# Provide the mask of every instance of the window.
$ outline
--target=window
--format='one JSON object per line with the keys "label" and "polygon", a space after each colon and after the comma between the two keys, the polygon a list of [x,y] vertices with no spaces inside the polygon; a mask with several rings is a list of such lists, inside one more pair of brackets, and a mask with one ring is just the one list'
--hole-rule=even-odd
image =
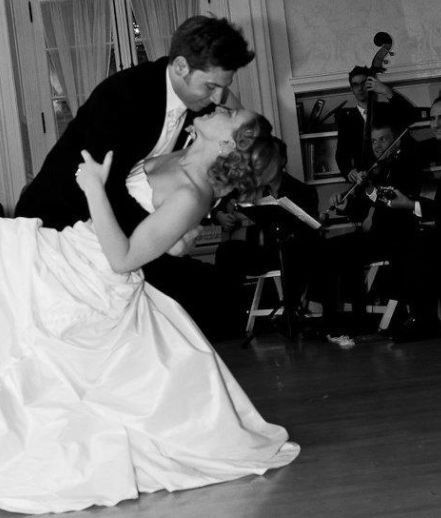
{"label": "window", "polygon": [[[142,44],[135,43],[136,35],[129,0],[62,0],[30,0],[26,2],[16,2],[8,0],[12,12],[17,54],[17,61],[20,72],[17,88],[24,101],[29,140],[33,174],[37,173],[47,153],[66,128],[74,114],[96,85],[109,75],[139,62],[137,55],[146,60]],[[98,36],[104,45],[96,45]],[[95,46],[95,55],[91,51],[91,45]]]}

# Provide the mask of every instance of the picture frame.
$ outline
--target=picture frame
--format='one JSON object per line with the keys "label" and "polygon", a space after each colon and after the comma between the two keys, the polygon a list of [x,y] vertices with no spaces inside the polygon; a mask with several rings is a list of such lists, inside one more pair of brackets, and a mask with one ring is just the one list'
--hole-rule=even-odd
{"label": "picture frame", "polygon": [[305,177],[306,182],[318,182],[326,180],[339,179],[341,176],[335,157],[337,145],[337,136],[314,137],[302,142],[304,149],[303,149]]}

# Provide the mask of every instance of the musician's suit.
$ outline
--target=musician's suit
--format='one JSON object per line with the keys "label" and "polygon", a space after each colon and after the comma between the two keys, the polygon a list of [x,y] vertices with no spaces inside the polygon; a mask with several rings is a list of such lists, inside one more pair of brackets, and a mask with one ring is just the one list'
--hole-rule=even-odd
{"label": "musician's suit", "polygon": [[[88,150],[96,160],[101,161],[107,151],[114,150],[113,161],[106,187],[107,194],[119,223],[127,235],[148,215],[127,191],[125,181],[132,167],[152,150],[161,133],[166,113],[166,69],[168,61],[165,57],[153,62],[144,63],[112,75],[97,86],[49,153],[39,173],[22,194],[16,208],[16,216],[42,218],[44,226],[55,228],[59,230],[80,220],[87,220],[90,216],[85,197],[75,181],[75,172],[82,159],[80,152],[83,148]],[[149,282],[175,299],[185,307],[205,332],[211,335],[228,307],[225,303],[223,295],[228,296],[226,281],[218,279],[211,266],[186,257],[181,258],[164,255],[143,268]],[[182,147],[186,135],[181,135],[175,147]],[[195,114],[189,112],[184,127],[191,121]]]}
{"label": "musician's suit", "polygon": [[[441,249],[440,245],[441,233],[441,180],[435,179],[431,173],[426,173],[425,180],[421,193],[417,200],[420,204],[422,227],[412,248],[412,253],[417,256],[418,261],[425,273],[425,281],[422,286],[425,291],[425,297],[429,300],[433,300],[432,305],[436,308],[437,302],[441,295]],[[434,138],[420,142],[420,154],[425,167],[441,165],[441,142]]]}
{"label": "musician's suit", "polygon": [[[430,173],[426,175],[426,184],[423,189],[421,195],[418,199],[420,202],[423,220],[434,221],[436,230],[441,232],[441,184],[439,180],[435,180]],[[441,166],[441,142],[434,138],[430,138],[419,143],[419,152],[422,159],[423,166],[427,168],[431,166]]]}
{"label": "musician's suit", "polygon": [[[338,131],[338,137],[336,153],[336,159],[339,169],[343,176],[347,177],[350,170],[354,168],[360,170],[366,169],[366,164],[363,164],[362,150],[363,144],[364,120],[358,108],[343,108],[337,112],[336,118]],[[399,121],[399,125],[406,126],[416,119],[415,110],[412,104],[398,93],[394,92],[392,97],[389,102],[391,113],[395,120]],[[384,106],[384,102],[374,102],[373,107],[373,117],[375,117],[375,113]],[[369,165],[375,161],[372,151],[370,145],[366,162]]]}

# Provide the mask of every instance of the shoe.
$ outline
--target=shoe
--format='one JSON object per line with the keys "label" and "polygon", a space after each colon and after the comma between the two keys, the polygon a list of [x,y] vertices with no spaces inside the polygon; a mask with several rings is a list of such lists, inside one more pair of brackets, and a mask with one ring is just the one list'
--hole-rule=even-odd
{"label": "shoe", "polygon": [[347,335],[333,336],[330,335],[330,334],[326,334],[326,339],[331,343],[338,345],[341,349],[345,350],[352,349],[355,345],[355,341]]}

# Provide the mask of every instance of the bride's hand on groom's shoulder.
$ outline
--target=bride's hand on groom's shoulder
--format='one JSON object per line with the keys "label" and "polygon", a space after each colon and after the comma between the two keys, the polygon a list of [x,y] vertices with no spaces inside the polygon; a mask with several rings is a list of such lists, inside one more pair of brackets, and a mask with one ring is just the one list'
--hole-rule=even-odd
{"label": "bride's hand on groom's shoulder", "polygon": [[80,151],[84,161],[79,164],[76,174],[76,180],[79,186],[85,193],[90,189],[94,189],[97,187],[104,187],[108,177],[113,157],[113,153],[111,150],[106,154],[102,163],[95,161],[89,152],[85,150]]}

